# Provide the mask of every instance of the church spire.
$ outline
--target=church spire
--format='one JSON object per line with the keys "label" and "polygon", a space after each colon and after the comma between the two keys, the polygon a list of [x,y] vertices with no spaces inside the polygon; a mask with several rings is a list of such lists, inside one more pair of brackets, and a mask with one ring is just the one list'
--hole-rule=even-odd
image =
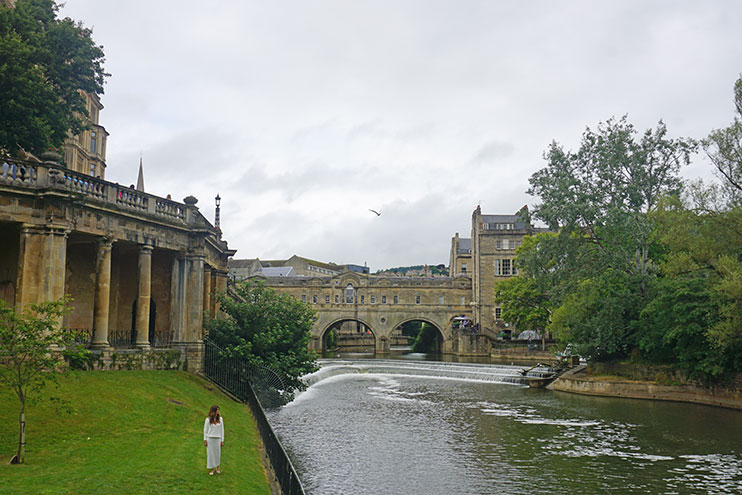
{"label": "church spire", "polygon": [[136,188],[137,191],[144,192],[144,183],[143,172],[142,157],[140,153],[140,160],[138,176]]}

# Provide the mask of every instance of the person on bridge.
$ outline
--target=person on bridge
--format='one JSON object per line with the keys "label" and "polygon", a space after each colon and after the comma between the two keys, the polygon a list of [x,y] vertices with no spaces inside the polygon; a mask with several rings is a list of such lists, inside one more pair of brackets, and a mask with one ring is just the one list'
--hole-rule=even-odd
{"label": "person on bridge", "polygon": [[223,419],[220,415],[220,411],[218,405],[212,405],[204,424],[204,445],[207,449],[207,469],[210,469],[209,475],[214,475],[214,472],[221,474],[220,468],[221,452],[221,447],[224,443],[224,430]]}

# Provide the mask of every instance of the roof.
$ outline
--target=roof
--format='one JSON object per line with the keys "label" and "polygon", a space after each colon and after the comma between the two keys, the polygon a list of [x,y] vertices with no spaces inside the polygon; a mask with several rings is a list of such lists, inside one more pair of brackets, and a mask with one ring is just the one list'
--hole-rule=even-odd
{"label": "roof", "polygon": [[472,244],[471,242],[471,238],[459,238],[458,249],[458,253],[471,253],[471,248]]}
{"label": "roof", "polygon": [[488,224],[514,224],[514,229],[523,229],[527,227],[527,226],[518,215],[482,215],[482,222]]}
{"label": "roof", "polygon": [[297,275],[292,267],[263,267],[260,273],[267,277],[294,277]]}
{"label": "roof", "polygon": [[229,259],[228,264],[229,268],[249,268],[255,263],[259,261],[258,259]]}
{"label": "roof", "polygon": [[482,221],[486,223],[511,223],[520,222],[520,218],[516,215],[482,215]]}

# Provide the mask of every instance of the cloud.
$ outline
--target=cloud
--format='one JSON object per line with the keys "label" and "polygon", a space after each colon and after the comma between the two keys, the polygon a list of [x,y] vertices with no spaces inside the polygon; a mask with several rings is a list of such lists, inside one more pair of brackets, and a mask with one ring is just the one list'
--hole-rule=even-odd
{"label": "cloud", "polygon": [[[124,4],[77,0],[62,7],[62,13],[94,27],[93,38],[106,48],[108,79],[100,121],[109,132],[107,178],[124,184],[135,183],[140,151],[143,155],[147,191],[176,198],[195,194],[206,218],[213,218],[213,196],[221,194],[223,235],[241,256],[284,257],[295,253],[322,260],[369,262],[374,268],[446,261],[451,235],[468,233],[471,212],[480,201],[486,213],[511,213],[535,199],[525,195],[530,175],[543,166],[542,152],[553,139],[575,150],[585,127],[625,113],[639,131],[654,126],[661,117],[672,135],[700,138],[732,121],[732,84],[740,73],[742,6],[731,2],[592,2],[588,0],[515,2],[473,0],[465,5],[427,0],[288,2],[226,1],[206,10],[196,0],[129,1]],[[687,172],[694,177],[712,177],[711,168],[699,158]],[[366,210],[381,207],[385,210],[378,219]]]}
{"label": "cloud", "polygon": [[509,157],[513,152],[514,148],[512,144],[495,140],[486,143],[478,150],[470,161],[470,163],[478,165],[491,163],[501,158]]}

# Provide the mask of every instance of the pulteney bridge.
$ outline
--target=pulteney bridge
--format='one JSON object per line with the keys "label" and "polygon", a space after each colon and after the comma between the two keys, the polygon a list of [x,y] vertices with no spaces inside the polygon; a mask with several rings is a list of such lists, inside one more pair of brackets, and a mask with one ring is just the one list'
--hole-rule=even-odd
{"label": "pulteney bridge", "polygon": [[261,280],[269,287],[308,303],[316,309],[318,317],[313,328],[310,348],[321,353],[327,332],[345,322],[361,323],[372,335],[376,353],[389,353],[394,332],[407,321],[424,321],[436,328],[440,335],[440,351],[445,354],[468,355],[489,355],[490,339],[483,335],[453,330],[452,319],[458,316],[471,316],[472,310],[471,302],[472,284],[470,277],[460,276],[453,278],[384,277],[348,271],[332,277],[266,277],[261,275],[253,276],[251,280]]}

